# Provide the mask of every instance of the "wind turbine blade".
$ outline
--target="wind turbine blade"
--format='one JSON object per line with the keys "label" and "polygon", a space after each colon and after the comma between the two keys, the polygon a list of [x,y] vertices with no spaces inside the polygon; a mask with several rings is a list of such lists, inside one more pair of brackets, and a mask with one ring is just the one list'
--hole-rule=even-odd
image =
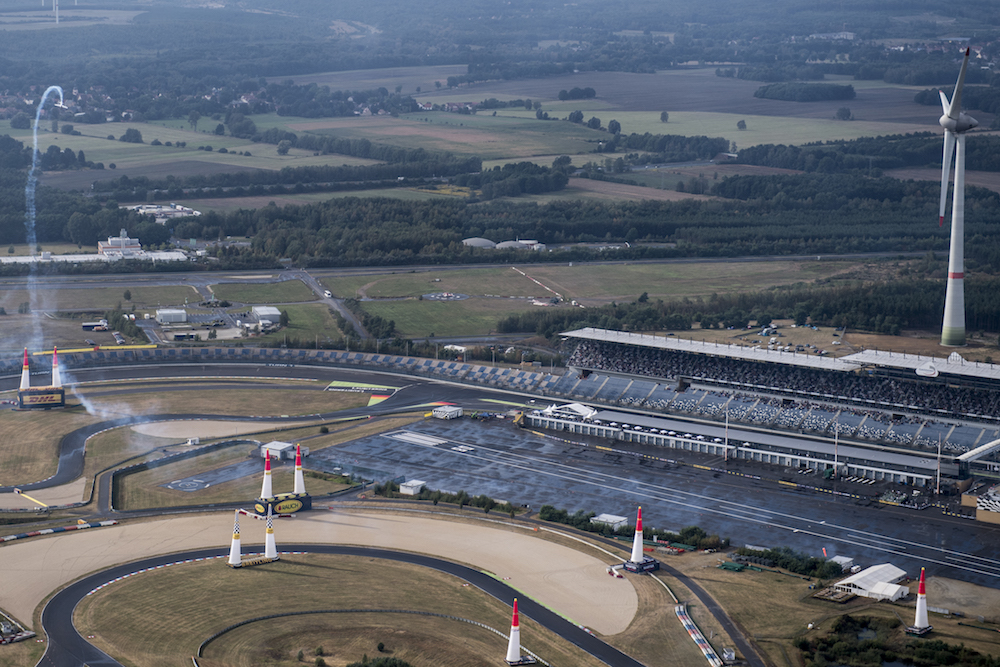
{"label": "wind turbine blade", "polygon": [[947,98],[946,94],[941,90],[939,90],[939,94],[942,107],[943,114],[948,115],[950,111],[951,104]]}
{"label": "wind turbine blade", "polygon": [[947,113],[948,117],[954,119],[958,119],[961,108],[961,99],[970,53],[970,49],[967,47],[957,83],[952,98],[950,107]]}
{"label": "wind turbine blade", "polygon": [[946,130],[944,133],[944,141],[942,167],[941,192],[939,214],[939,227],[943,225],[944,218],[947,201],[947,197],[950,172],[956,140],[956,135],[951,132]]}

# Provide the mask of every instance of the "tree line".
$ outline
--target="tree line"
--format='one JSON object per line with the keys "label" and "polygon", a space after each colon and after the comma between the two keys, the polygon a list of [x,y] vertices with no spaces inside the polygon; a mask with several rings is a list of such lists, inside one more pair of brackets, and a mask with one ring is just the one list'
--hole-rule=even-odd
{"label": "tree line", "polygon": [[[924,132],[901,135],[890,135],[875,137],[865,137],[854,140],[811,143],[798,146],[763,144],[738,150],[738,163],[782,168],[810,172],[833,173],[860,172],[880,175],[881,171],[869,172],[870,168],[878,170],[906,167],[940,167],[942,156],[940,133]],[[967,137],[966,165],[969,170],[1000,171],[1000,137],[980,134],[972,134]]]}
{"label": "tree line", "polygon": [[771,83],[757,89],[754,93],[754,97],[768,99],[802,102],[833,100],[848,100],[856,98],[856,93],[852,85],[825,84],[786,83]]}
{"label": "tree line", "polygon": [[[587,327],[635,331],[687,331],[696,323],[707,329],[729,328],[744,329],[751,323],[764,324],[776,319],[790,319],[800,325],[811,324],[897,335],[905,329],[935,329],[940,325],[945,289],[944,263],[931,260],[935,269],[927,276],[903,276],[888,283],[835,284],[798,286],[728,295],[714,295],[708,299],[682,299],[678,301],[637,301],[590,308],[533,310],[509,315],[497,322],[498,333],[533,333],[555,342],[561,332]],[[966,279],[966,322],[969,330],[1000,331],[1000,295],[1000,277],[975,275]]]}

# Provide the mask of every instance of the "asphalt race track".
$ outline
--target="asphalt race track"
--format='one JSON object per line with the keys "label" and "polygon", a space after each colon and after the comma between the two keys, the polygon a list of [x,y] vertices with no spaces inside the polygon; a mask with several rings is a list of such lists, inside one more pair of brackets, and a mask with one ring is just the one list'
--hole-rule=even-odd
{"label": "asphalt race track", "polygon": [[[120,663],[87,642],[73,627],[73,612],[82,599],[99,586],[136,571],[191,559],[226,557],[229,549],[207,549],[156,557],[115,567],[79,580],[57,593],[43,609],[41,619],[43,629],[49,639],[49,645],[38,665],[42,667],[123,667]],[[506,605],[519,595],[513,588],[479,571],[454,563],[422,555],[371,548],[312,544],[282,544],[283,551],[305,552],[378,558],[428,567],[465,580]],[[584,630],[522,595],[519,599],[519,611],[566,640],[613,667],[643,667],[641,663],[615,649]],[[219,567],[226,567],[220,559]]]}
{"label": "asphalt race track", "polygon": [[[729,474],[698,469],[667,458],[685,455],[677,450],[632,446],[623,454],[597,450],[597,446],[625,449],[627,444],[575,436],[569,441],[515,429],[508,423],[479,423],[465,419],[452,422],[426,421],[401,430],[438,438],[439,444],[423,444],[383,433],[337,447],[337,456],[355,456],[361,465],[414,479],[426,479],[434,488],[471,491],[537,507],[546,503],[567,509],[631,515],[640,503],[650,524],[674,530],[698,524],[711,533],[732,538],[735,545],[787,546],[816,555],[826,547],[831,554],[849,555],[864,566],[889,561],[913,573],[926,565],[933,576],[945,576],[993,587],[1000,587],[1000,563],[994,547],[1000,539],[1000,528],[945,515],[933,508],[922,512],[880,505],[867,498],[846,498],[786,487],[739,472],[762,472],[742,462],[733,465]],[[108,367],[73,371],[73,381],[122,380],[137,382],[159,378],[191,378],[205,381],[205,387],[233,386],[250,387],[259,379],[314,379],[317,392],[333,381],[382,384],[398,388],[390,398],[376,405],[332,413],[326,417],[375,416],[429,409],[435,402],[454,403],[468,410],[499,411],[512,405],[528,405],[529,395],[373,371],[312,366],[223,363],[185,365]],[[247,420],[244,416],[172,415],[139,417],[96,424],[68,435],[61,445],[59,470],[54,478],[20,485],[27,489],[58,485],[81,475],[84,445],[89,434],[111,426],[158,420],[193,418]],[[707,595],[685,582],[724,626],[731,622]],[[102,477],[98,507],[106,507],[108,476]],[[0,389],[16,388],[18,377],[0,378]],[[143,391],[149,388],[114,385],[108,392]],[[146,566],[133,563],[107,572],[130,572]],[[188,557],[174,555],[143,562],[171,562]],[[119,664],[106,658],[101,663],[87,656],[88,665]],[[751,648],[738,647],[756,665]],[[65,655],[90,656],[81,647]],[[78,665],[82,662],[43,662],[39,664]],[[270,417],[260,420],[278,424],[286,419]],[[741,638],[735,629],[729,633],[739,645]],[[639,458],[638,453],[660,458],[652,461]],[[501,590],[499,600],[513,595]],[[325,454],[317,451],[317,465]],[[85,642],[72,630],[76,642]],[[290,422],[309,418],[289,417]]]}

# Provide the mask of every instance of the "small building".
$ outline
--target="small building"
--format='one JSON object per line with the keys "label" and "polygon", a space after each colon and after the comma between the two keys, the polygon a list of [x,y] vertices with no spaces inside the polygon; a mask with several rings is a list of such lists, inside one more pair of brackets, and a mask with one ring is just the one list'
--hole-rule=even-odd
{"label": "small building", "polygon": [[156,321],[160,324],[168,324],[187,323],[187,314],[185,309],[156,309]]}
{"label": "small building", "polygon": [[129,238],[125,229],[121,229],[119,237],[108,237],[107,243],[102,241],[98,242],[98,254],[112,258],[117,258],[128,257],[142,254],[142,249],[139,240]]}
{"label": "small building", "polygon": [[591,523],[608,525],[613,531],[629,525],[629,519],[626,517],[603,513],[591,518]]}
{"label": "small building", "polygon": [[263,325],[266,320],[269,324],[280,321],[281,312],[278,308],[271,306],[254,306],[251,311],[254,318]]}
{"label": "small building", "polygon": [[401,495],[412,496],[418,495],[425,486],[426,482],[422,480],[412,480],[401,483],[399,491]]}
{"label": "small building", "polygon": [[449,420],[463,417],[463,408],[456,406],[438,406],[432,410],[432,416],[439,419]]}
{"label": "small building", "polygon": [[872,566],[848,577],[833,585],[836,590],[872,599],[895,601],[909,594],[909,588],[896,583],[907,577],[905,571],[891,564],[886,563]]}
{"label": "small building", "polygon": [[854,562],[852,558],[844,556],[836,556],[829,558],[830,562],[836,563],[841,566],[842,571],[845,572],[850,571],[853,566],[854,566]]}
{"label": "small building", "polygon": [[[259,453],[260,457],[265,458],[269,452],[272,459],[294,460],[296,451],[296,446],[294,443],[278,441],[272,441],[260,446]],[[309,447],[300,447],[303,456],[309,455]]]}

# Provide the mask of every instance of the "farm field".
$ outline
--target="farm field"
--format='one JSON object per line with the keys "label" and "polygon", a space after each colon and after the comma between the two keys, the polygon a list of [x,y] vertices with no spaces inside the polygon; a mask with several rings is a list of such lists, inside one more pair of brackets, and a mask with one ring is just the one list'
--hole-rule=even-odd
{"label": "farm field", "polygon": [[402,94],[420,96],[415,90],[419,87],[424,95],[435,91],[435,80],[445,86],[448,76],[457,76],[467,73],[467,65],[443,65],[438,66],[395,67],[381,69],[351,70],[300,75],[273,77],[277,81],[291,79],[298,85],[306,85],[314,83],[320,86],[328,86],[332,91],[341,90],[369,90],[374,88],[383,87],[393,91],[398,84],[403,86]]}
{"label": "farm field", "polygon": [[[754,81],[717,77],[713,67],[665,70],[650,74],[611,72],[585,72],[557,77],[527,80],[487,82],[426,92],[419,99],[438,103],[463,101],[476,102],[493,97],[500,100],[527,98],[542,102],[543,110],[561,118],[575,108],[596,115],[605,123],[612,118],[619,120],[626,132],[643,132],[647,130],[627,124],[620,112],[648,113],[650,132],[690,134],[671,130],[676,114],[723,114],[734,118],[725,136],[740,143],[734,120],[745,117],[750,127],[752,117],[767,116],[815,119],[829,122],[828,128],[844,127],[833,132],[855,132],[848,127],[858,122],[873,123],[886,128],[881,134],[899,131],[887,129],[899,126],[909,126],[908,131],[939,130],[934,108],[917,104],[912,98],[922,87],[899,86],[876,81],[860,83],[844,77],[827,77],[828,82],[854,85],[858,94],[855,100],[800,103],[754,98],[753,93],[763,84]],[[558,101],[558,91],[575,87],[593,87],[598,97],[591,100]],[[832,119],[839,106],[849,106],[857,121],[836,123]],[[992,114],[981,114],[980,125],[987,126],[992,120]],[[661,110],[670,114],[666,128],[659,120]],[[703,130],[694,133],[717,137]],[[818,136],[811,140],[835,138]],[[778,143],[798,143],[787,139]]]}
{"label": "farm field", "polygon": [[[135,17],[144,12],[138,11],[106,9],[102,10],[80,9],[74,5],[60,8],[62,20],[59,24],[59,30],[78,28],[99,25],[126,25],[131,24]],[[37,11],[26,10],[22,9],[18,10],[0,13],[0,27],[4,30],[32,31],[55,28],[56,22],[52,12],[47,10]]]}
{"label": "farm field", "polygon": [[269,195],[234,198],[202,199],[181,199],[171,200],[203,212],[210,211],[224,213],[241,209],[260,208],[273,202],[278,206],[294,206],[325,202],[335,199],[350,197],[367,198],[387,198],[408,201],[425,201],[450,196],[432,190],[404,188],[393,188],[389,189],[376,189],[335,192],[325,192],[285,195]]}
{"label": "farm field", "polygon": [[533,113],[528,116],[501,115],[493,116],[488,112],[472,115],[455,114],[443,112],[422,111],[395,118],[384,116],[316,119],[287,124],[292,132],[307,132],[344,138],[364,138],[376,143],[454,153],[463,156],[478,156],[484,159],[516,159],[541,154],[573,154],[590,152],[607,134],[574,123],[536,120]]}

